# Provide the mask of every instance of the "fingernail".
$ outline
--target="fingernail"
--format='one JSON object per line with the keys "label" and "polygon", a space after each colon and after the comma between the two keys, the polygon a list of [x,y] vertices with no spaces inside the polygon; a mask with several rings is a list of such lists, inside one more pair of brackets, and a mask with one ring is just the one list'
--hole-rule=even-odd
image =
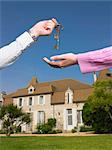
{"label": "fingernail", "polygon": [[55,58],[53,56],[49,58],[52,60]]}

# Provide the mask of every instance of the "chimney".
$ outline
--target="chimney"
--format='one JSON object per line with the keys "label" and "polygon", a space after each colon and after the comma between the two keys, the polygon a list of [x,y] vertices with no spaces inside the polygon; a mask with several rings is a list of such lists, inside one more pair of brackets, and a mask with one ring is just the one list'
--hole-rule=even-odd
{"label": "chimney", "polygon": [[97,80],[97,77],[96,72],[93,72],[93,76],[94,84]]}

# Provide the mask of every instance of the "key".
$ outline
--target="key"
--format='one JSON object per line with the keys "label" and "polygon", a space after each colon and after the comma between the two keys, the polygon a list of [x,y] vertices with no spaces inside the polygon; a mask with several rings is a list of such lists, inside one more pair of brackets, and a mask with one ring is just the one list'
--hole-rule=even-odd
{"label": "key", "polygon": [[56,39],[56,44],[54,45],[54,49],[57,49],[57,51],[60,47],[60,31],[63,30],[63,26],[62,25],[57,23],[57,26],[55,27],[56,33],[54,36],[55,41]]}

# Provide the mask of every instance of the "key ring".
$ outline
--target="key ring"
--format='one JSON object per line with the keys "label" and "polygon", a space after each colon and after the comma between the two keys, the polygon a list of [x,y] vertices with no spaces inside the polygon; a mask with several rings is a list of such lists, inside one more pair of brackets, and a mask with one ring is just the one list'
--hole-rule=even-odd
{"label": "key ring", "polygon": [[54,35],[54,39],[56,40],[56,44],[54,45],[54,49],[55,49],[59,50],[60,46],[60,31],[63,30],[63,26],[61,24],[57,24],[55,28],[56,33]]}

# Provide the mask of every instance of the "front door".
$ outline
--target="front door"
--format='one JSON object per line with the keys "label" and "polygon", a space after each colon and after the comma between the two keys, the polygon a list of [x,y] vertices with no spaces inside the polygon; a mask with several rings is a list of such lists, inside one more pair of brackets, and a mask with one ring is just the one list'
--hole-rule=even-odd
{"label": "front door", "polygon": [[67,109],[66,112],[66,120],[67,126],[67,130],[69,130],[73,129],[73,122],[72,109]]}
{"label": "front door", "polygon": [[64,129],[64,130],[68,131],[66,130],[71,130],[75,127],[77,126],[77,110],[74,108],[70,109],[64,109],[63,114],[63,119],[64,117],[63,122],[64,120],[63,124],[64,126],[63,125]]}

